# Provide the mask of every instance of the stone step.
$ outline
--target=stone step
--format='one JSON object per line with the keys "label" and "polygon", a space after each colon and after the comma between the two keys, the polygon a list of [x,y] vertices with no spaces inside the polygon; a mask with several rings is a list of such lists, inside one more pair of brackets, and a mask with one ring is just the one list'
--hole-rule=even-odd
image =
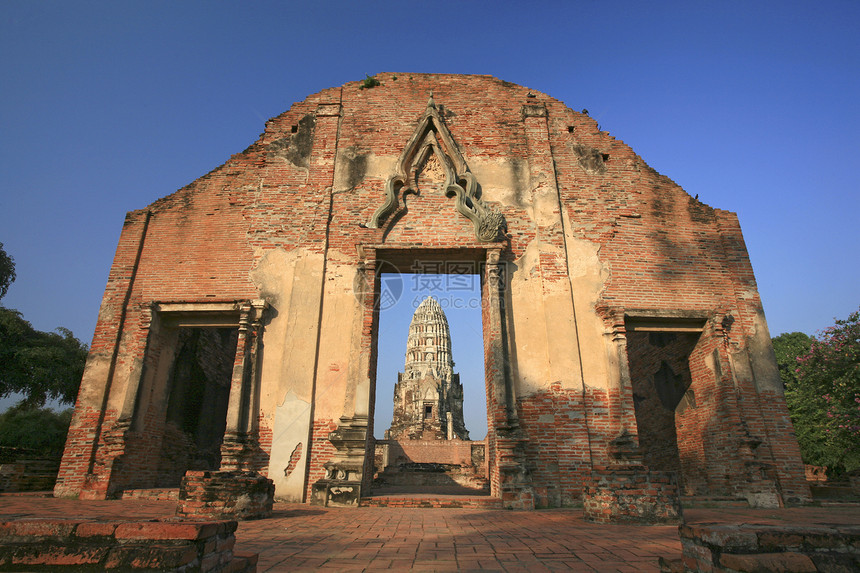
{"label": "stone step", "polygon": [[749,508],[750,506],[747,500],[738,498],[713,496],[680,496],[681,504],[682,508],[726,508],[730,507]]}
{"label": "stone step", "polygon": [[386,507],[409,508],[440,508],[473,509],[503,509],[501,499],[487,496],[476,497],[454,496],[432,496],[416,495],[414,496],[378,496],[362,498],[359,503],[360,507]]}
{"label": "stone step", "polygon": [[179,498],[179,488],[150,488],[146,489],[136,489],[124,490],[121,495],[121,499],[159,500],[164,500],[177,501]]}
{"label": "stone step", "polygon": [[488,487],[489,482],[485,478],[474,476],[454,476],[447,474],[436,474],[414,473],[402,472],[404,473],[383,473],[378,476],[375,481],[375,485],[382,486],[434,486],[441,487],[446,486],[471,488],[477,490]]}

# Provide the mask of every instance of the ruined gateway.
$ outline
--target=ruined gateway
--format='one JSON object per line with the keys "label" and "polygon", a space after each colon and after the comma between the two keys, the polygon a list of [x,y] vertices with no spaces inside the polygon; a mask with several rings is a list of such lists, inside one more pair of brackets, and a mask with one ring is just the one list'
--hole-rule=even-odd
{"label": "ruined gateway", "polygon": [[467,264],[481,279],[488,428],[486,451],[491,494],[510,508],[569,505],[624,476],[670,475],[682,495],[741,498],[762,506],[810,499],[753,273],[736,215],[703,204],[651,168],[626,145],[600,130],[595,120],[542,93],[488,76],[379,74],[377,87],[355,82],[316,93],[270,121],[256,142],[192,184],[126,217],[105,293],[54,494],[100,500],[133,489],[177,487],[186,470],[251,470],[273,479],[279,499],[351,505],[370,493],[380,274],[390,268],[408,272],[420,263],[442,274]]}

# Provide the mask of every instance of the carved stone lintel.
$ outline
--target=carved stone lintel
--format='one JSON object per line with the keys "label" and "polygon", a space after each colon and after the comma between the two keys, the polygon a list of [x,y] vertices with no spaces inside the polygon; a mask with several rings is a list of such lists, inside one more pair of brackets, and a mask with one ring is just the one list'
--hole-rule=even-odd
{"label": "carved stone lintel", "polygon": [[504,216],[484,203],[477,195],[477,182],[473,174],[469,172],[465,161],[455,144],[446,126],[442,121],[431,95],[424,114],[418,126],[400,156],[395,173],[388,178],[385,187],[386,198],[383,204],[375,211],[367,225],[370,228],[379,228],[382,222],[399,209],[398,195],[403,195],[409,192],[417,193],[409,176],[414,169],[432,156],[436,156],[445,173],[445,194],[449,197],[456,197],[456,209],[473,223],[476,236],[481,242],[491,242],[496,240],[508,230]]}

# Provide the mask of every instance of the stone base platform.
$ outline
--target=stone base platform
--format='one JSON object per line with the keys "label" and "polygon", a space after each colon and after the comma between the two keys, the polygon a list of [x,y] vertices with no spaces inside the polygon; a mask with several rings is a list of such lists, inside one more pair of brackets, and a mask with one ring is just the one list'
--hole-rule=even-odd
{"label": "stone base platform", "polygon": [[438,463],[406,463],[399,466],[388,466],[383,472],[379,473],[374,481],[374,490],[380,487],[458,487],[480,491],[485,490],[489,493],[489,482],[484,476],[475,473],[475,467]]}
{"label": "stone base platform", "polygon": [[[679,531],[683,552],[684,571],[716,571],[729,573],[745,571],[782,571],[787,573],[821,571],[860,571],[860,526],[828,525],[808,526],[697,524],[679,526]],[[678,570],[677,560],[673,565]]]}
{"label": "stone base platform", "polygon": [[56,571],[60,572],[91,571],[196,571],[210,573],[251,573],[256,571],[258,555],[233,553],[237,521],[199,522],[114,522],[55,519],[21,519],[0,522],[0,571]]}
{"label": "stone base platform", "polygon": [[416,494],[403,494],[399,495],[386,495],[361,498],[359,507],[414,508],[479,509],[487,510],[492,509],[502,509],[502,503],[500,499],[487,496],[477,496],[473,497],[453,495],[448,496],[442,495]]}
{"label": "stone base platform", "polygon": [[271,516],[274,499],[274,485],[272,480],[254,472],[242,471],[188,471],[182,480],[179,492],[179,502],[176,513],[180,517],[195,519],[260,519]]}
{"label": "stone base platform", "polygon": [[637,464],[624,465],[594,468],[583,490],[583,506],[585,520],[601,523],[613,523],[626,522],[648,524],[677,524],[682,522],[682,512],[677,481],[674,473],[651,471],[645,466]]}
{"label": "stone base platform", "polygon": [[749,502],[745,499],[733,497],[719,496],[680,496],[682,508],[686,509],[691,508],[750,508]]}
{"label": "stone base platform", "polygon": [[179,488],[150,488],[148,489],[140,489],[124,490],[119,497],[121,499],[134,499],[143,500],[166,501],[175,501],[179,500]]}

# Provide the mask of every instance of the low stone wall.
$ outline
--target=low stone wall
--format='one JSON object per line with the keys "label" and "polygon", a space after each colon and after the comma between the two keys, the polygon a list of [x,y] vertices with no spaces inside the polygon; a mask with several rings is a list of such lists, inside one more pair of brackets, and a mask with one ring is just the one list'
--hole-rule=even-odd
{"label": "low stone wall", "polygon": [[729,573],[754,571],[811,572],[817,571],[838,572],[860,571],[860,526],[827,526],[807,528],[763,525],[734,525],[694,524],[679,526],[685,570]]}
{"label": "low stone wall", "polygon": [[47,491],[53,489],[56,481],[60,463],[58,459],[46,458],[36,458],[32,459],[21,459],[11,462],[0,463],[0,492],[7,492]]}
{"label": "low stone wall", "polygon": [[390,466],[383,472],[379,474],[374,482],[374,487],[399,486],[441,486],[445,487],[458,486],[478,490],[485,489],[489,490],[487,478],[475,474],[474,468],[432,463],[410,463],[399,466]]}
{"label": "low stone wall", "polygon": [[589,521],[604,523],[627,522],[648,524],[667,523],[681,523],[682,513],[676,476],[671,472],[650,471],[645,465],[624,465],[607,467],[595,466],[584,485],[583,494],[584,518]]}
{"label": "low stone wall", "polygon": [[382,471],[385,467],[400,465],[406,463],[434,463],[476,467],[476,472],[480,474],[486,474],[486,455],[482,450],[486,449],[485,442],[455,440],[376,440],[376,461],[377,471]]}
{"label": "low stone wall", "polygon": [[114,522],[49,519],[23,519],[0,523],[0,571],[89,571],[104,570],[127,571],[158,571],[232,573],[250,573],[256,571],[257,555],[235,555],[233,551],[237,521],[224,521],[203,523],[158,521],[142,522]]}
{"label": "low stone wall", "polygon": [[422,509],[427,508],[431,509],[444,508],[496,510],[501,510],[503,507],[501,499],[487,496],[481,497],[460,496],[442,497],[435,498],[429,497],[407,497],[385,496],[374,498],[367,497],[360,500],[359,507],[384,507],[416,509]]}
{"label": "low stone wall", "polygon": [[195,519],[259,519],[271,516],[274,500],[274,486],[273,481],[255,472],[243,471],[187,471],[180,484],[177,516]]}
{"label": "low stone wall", "polygon": [[860,496],[860,471],[856,470],[848,475],[848,476],[852,494]]}
{"label": "low stone wall", "polygon": [[177,501],[179,498],[179,488],[151,488],[147,489],[138,489],[126,490],[121,493],[120,499],[155,500],[156,501]]}

